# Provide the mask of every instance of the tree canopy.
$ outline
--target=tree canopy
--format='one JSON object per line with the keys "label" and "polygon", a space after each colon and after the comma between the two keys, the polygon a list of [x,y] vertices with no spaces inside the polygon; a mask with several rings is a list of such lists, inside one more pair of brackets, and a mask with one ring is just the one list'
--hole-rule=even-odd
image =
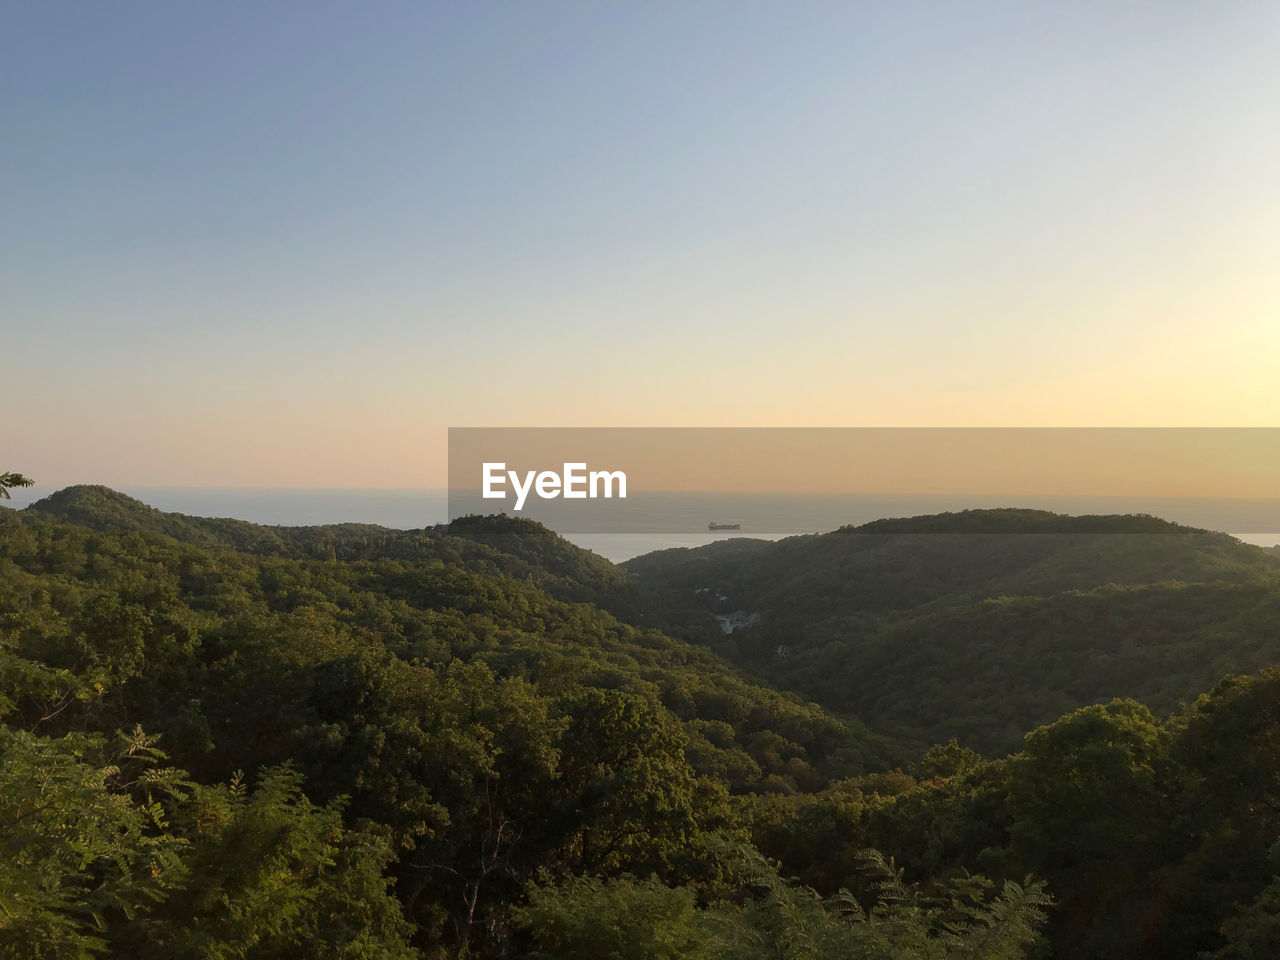
{"label": "tree canopy", "polygon": [[[954,672],[951,685],[905,644],[861,720],[751,678],[716,650],[750,665],[750,639],[700,643],[697,605],[677,603],[683,565],[670,555],[635,563],[638,579],[524,521],[473,517],[454,527],[401,532],[362,524],[290,529],[161,513],[105,488],[72,488],[0,519],[0,955],[41,957],[829,957],[1274,957],[1280,840],[1280,673],[1230,677],[1167,711],[1138,698],[1154,675],[1175,690],[1216,668],[1171,657],[1149,660],[1114,700],[1058,681],[1042,643],[1011,647],[999,661],[1007,678],[1067,706],[1029,730],[1006,755],[979,752],[982,738],[926,739],[957,712],[1007,725],[1013,717],[960,657],[987,658],[993,584],[1022,584],[1018,603],[1054,602],[1064,650],[1147,649],[1175,630],[1267,659],[1271,570],[1219,538],[1137,544],[1027,543],[1012,561],[978,537],[963,572],[945,573],[964,556],[962,542],[850,548],[818,538],[811,572],[788,571],[797,606],[772,608],[783,622],[815,631],[868,605],[893,619],[893,637],[927,629]],[[767,586],[769,546],[709,551],[739,583]],[[1153,589],[1176,606],[1100,607],[1097,593]],[[1226,618],[1217,584],[1249,599],[1249,612]],[[1089,586],[1089,562],[1123,582]],[[908,702],[925,722],[905,723]],[[1187,573],[1181,588],[1158,577]]]}

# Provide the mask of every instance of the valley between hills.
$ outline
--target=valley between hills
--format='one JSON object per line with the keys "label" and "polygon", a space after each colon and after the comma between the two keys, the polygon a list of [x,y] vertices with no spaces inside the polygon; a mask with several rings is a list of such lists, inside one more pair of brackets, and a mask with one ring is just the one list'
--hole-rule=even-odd
{"label": "valley between hills", "polygon": [[1280,556],[1225,536],[1142,516],[1074,517],[1013,508],[890,520],[773,542],[736,539],[612,564],[533,523],[495,515],[410,532],[357,524],[288,528],[164,513],[103,487],[72,487],[0,517],[0,951],[14,957],[1215,957],[1275,957],[1280,940]]}

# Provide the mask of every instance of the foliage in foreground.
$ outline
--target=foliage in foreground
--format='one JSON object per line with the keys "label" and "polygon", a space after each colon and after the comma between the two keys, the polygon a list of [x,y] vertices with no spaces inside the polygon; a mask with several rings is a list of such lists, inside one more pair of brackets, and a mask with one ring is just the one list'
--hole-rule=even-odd
{"label": "foliage in foreground", "polygon": [[846,890],[824,899],[808,888],[785,880],[750,847],[721,849],[735,860],[744,882],[739,896],[699,909],[690,888],[669,888],[655,879],[579,877],[559,885],[531,885],[528,905],[516,910],[516,919],[535,944],[533,956],[589,960],[606,957],[628,960],[674,960],[678,958],[744,960],[1017,960],[1035,940],[1051,902],[1041,883],[1006,883],[997,895],[989,896],[990,881],[980,877],[960,877],[929,894],[903,881],[902,873],[875,851],[863,851],[859,861],[874,893],[869,908]]}
{"label": "foliage in foreground", "polygon": [[320,808],[306,801],[298,774],[288,769],[263,770],[253,791],[240,778],[219,786],[192,785],[182,771],[160,766],[165,758],[140,730],[113,743],[97,735],[40,736],[2,725],[0,737],[0,955],[33,958],[83,958],[103,953],[139,958],[210,958],[311,956],[321,958],[407,958],[415,955],[407,943],[409,930],[382,874],[392,852],[380,831],[344,828],[338,804]]}

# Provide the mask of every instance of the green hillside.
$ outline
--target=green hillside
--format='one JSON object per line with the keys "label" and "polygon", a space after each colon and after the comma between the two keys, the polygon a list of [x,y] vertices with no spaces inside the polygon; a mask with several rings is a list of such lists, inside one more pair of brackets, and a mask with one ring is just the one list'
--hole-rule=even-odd
{"label": "green hillside", "polygon": [[[1229,672],[1253,672],[1280,661],[1280,567],[1268,553],[1221,534],[1195,531],[1149,517],[1068,517],[1028,510],[996,510],[876,522],[823,535],[659,552],[625,563],[644,599],[649,623],[709,646],[772,685],[801,692],[831,709],[856,713],[881,732],[925,745],[954,737],[986,753],[1014,749],[1024,731],[1082,705],[1132,695],[1161,715],[1194,698]],[[711,616],[735,610],[759,614],[759,623],[723,636]]]}
{"label": "green hillside", "polygon": [[[0,512],[0,637],[4,642],[7,723],[46,736],[145,728],[173,763],[202,784],[234,783],[240,771],[296,770],[311,803],[343,805],[349,823],[375,822],[396,851],[389,868],[406,897],[406,912],[427,942],[444,942],[483,922],[541,868],[685,876],[701,850],[699,837],[727,830],[735,794],[819,789],[832,778],[886,767],[895,756],[893,745],[790,695],[747,682],[710,651],[625,625],[593,606],[559,601],[539,585],[564,590],[626,584],[618,570],[538,529],[463,523],[465,536],[361,527],[286,529],[160,513],[101,487],[66,490],[21,512]],[[502,846],[503,870],[485,878],[485,899],[466,905],[464,921],[450,892],[459,882],[478,884],[470,859],[490,842]],[[511,821],[515,835],[491,838],[492,816]],[[643,772],[630,763],[637,750],[646,758]]]}
{"label": "green hillside", "polygon": [[572,545],[537,523],[502,516],[461,518],[451,525],[408,531],[355,523],[295,527],[262,525],[233,519],[193,517],[159,510],[104,486],[82,485],[63,489],[30,505],[25,513],[110,534],[147,531],[162,534],[192,546],[227,547],[248,553],[306,559],[359,560],[399,558],[414,561],[430,555],[466,565],[470,569],[532,582],[561,599],[594,601],[628,610],[632,603],[626,573],[602,558]]}
{"label": "green hillside", "polygon": [[[1272,648],[1275,560],[1224,538],[1138,522],[1167,534],[1098,532],[1073,521],[1008,514],[999,521],[1055,527],[1017,533],[845,532],[772,544],[742,541],[636,559],[623,571],[534,525],[504,517],[466,518],[447,530],[397,531],[358,525],[290,529],[161,513],[104,488],[81,486],[0,518],[0,957],[30,958],[505,958],[523,957],[806,958],[1234,958],[1276,956],[1280,818],[1278,674],[1232,679],[1165,721],[1133,699],[1074,709],[1112,681],[1152,701]],[[1011,756],[986,760],[956,741],[911,752],[897,737],[928,743],[935,732],[1018,741]],[[765,619],[726,641],[710,615],[749,596]],[[781,689],[791,683],[847,706],[857,690],[873,728]],[[731,653],[774,684],[755,683],[709,647],[656,630],[655,621]],[[1048,716],[1022,740],[1009,725],[1036,713]],[[794,645],[785,657],[769,646],[785,635]]]}

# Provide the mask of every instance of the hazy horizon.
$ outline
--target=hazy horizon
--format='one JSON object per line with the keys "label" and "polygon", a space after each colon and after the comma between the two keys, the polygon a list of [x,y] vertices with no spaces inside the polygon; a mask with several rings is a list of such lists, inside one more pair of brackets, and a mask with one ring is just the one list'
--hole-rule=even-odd
{"label": "hazy horizon", "polygon": [[[746,521],[741,532],[712,532],[705,530],[707,498],[719,496],[703,492],[684,513],[691,523],[684,527],[672,527],[670,512],[651,514],[661,520],[648,531],[557,529],[554,517],[530,515],[529,519],[540,520],[577,545],[596,552],[615,562],[669,547],[694,547],[729,538],[778,539],[788,536],[828,532],[841,526],[890,517],[915,516],[950,509],[977,509],[1006,506],[1080,513],[1153,513],[1163,519],[1225,532],[1249,544],[1266,547],[1280,544],[1280,532],[1257,532],[1239,528],[1251,518],[1280,516],[1280,499],[1234,514],[1230,499],[1182,498],[1066,498],[1042,497],[1010,498],[918,497],[869,494],[819,497],[799,493],[780,511],[769,495],[754,495],[756,503],[726,497],[720,502],[745,511],[719,520]],[[202,517],[229,518],[270,525],[306,526],[348,522],[376,524],[395,529],[421,529],[446,521],[448,490],[410,490],[362,489],[137,487],[119,490],[157,509]],[[0,501],[0,508],[20,509],[57,491],[38,487],[14,490],[12,501]],[[772,517],[775,521],[768,530],[751,522]],[[882,509],[886,503],[914,509]]]}

